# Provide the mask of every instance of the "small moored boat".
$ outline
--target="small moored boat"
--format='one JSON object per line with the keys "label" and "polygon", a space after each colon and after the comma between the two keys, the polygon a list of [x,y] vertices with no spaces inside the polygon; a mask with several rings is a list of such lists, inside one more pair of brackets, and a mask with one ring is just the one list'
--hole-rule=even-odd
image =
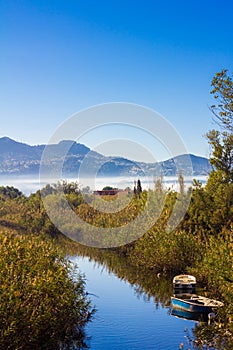
{"label": "small moored boat", "polygon": [[179,275],[174,277],[173,280],[173,285],[174,289],[195,289],[196,285],[196,279],[195,277],[191,275],[187,275],[183,274],[184,275]]}
{"label": "small moored boat", "polygon": [[219,301],[201,296],[196,295],[192,295],[187,299],[183,299],[175,297],[171,297],[171,301],[172,305],[173,308],[190,312],[206,313],[210,313],[215,308],[224,306],[223,305],[223,303]]}

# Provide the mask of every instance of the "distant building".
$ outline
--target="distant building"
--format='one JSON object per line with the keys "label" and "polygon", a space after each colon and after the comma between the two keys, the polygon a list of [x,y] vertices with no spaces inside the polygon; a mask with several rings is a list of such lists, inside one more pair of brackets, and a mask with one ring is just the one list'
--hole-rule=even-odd
{"label": "distant building", "polygon": [[109,190],[100,190],[94,191],[94,195],[106,196],[107,195],[115,195],[120,191],[117,189],[111,189]]}

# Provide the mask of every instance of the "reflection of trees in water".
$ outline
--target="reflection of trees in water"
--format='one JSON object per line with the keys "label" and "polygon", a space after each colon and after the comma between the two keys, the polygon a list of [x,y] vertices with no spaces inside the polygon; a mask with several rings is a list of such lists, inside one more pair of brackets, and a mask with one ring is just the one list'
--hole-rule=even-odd
{"label": "reflection of trees in water", "polygon": [[89,344],[91,337],[88,337],[86,334],[85,330],[83,328],[79,330],[78,330],[76,335],[68,344],[64,344],[66,343],[60,345],[60,350],[81,350],[88,349],[91,347],[87,344]]}
{"label": "reflection of trees in water", "polygon": [[129,264],[127,258],[123,255],[121,256],[112,249],[107,250],[88,247],[78,246],[76,250],[72,251],[72,255],[76,254],[80,256],[87,257],[99,268],[105,269],[110,273],[114,273],[120,280],[128,282],[132,287],[135,293],[138,298],[143,298],[144,301],[154,300],[157,309],[160,303],[162,307],[169,307],[170,303],[170,298],[172,294],[172,277],[158,277],[153,271],[135,267]]}
{"label": "reflection of trees in water", "polygon": [[169,307],[170,305],[170,298],[172,294],[172,289],[170,284],[170,279],[160,278],[153,276],[145,274],[143,274],[139,279],[138,284],[134,285],[134,289],[138,297],[142,296],[145,301],[149,300],[153,298],[156,308],[158,308],[160,304],[164,307]]}
{"label": "reflection of trees in water", "polygon": [[[90,262],[93,262],[94,266],[114,274],[121,280],[129,283],[134,291],[136,296],[146,302],[153,300],[156,308],[162,307],[167,309],[170,305],[170,298],[173,293],[172,276],[164,276],[158,277],[153,271],[140,268],[136,268],[130,264],[124,254],[120,255],[113,250],[115,249],[102,249],[94,248],[78,245],[71,245],[70,255],[78,255],[84,257],[88,257]],[[183,349],[203,349],[214,350],[222,348],[217,346],[212,346],[220,343],[222,345],[223,336],[218,336],[219,330],[217,330],[219,323],[210,325],[206,322],[200,322],[195,324],[193,331],[186,334],[186,344],[180,343],[184,345]],[[233,346],[225,338],[224,342],[225,346],[223,349],[232,350]]]}

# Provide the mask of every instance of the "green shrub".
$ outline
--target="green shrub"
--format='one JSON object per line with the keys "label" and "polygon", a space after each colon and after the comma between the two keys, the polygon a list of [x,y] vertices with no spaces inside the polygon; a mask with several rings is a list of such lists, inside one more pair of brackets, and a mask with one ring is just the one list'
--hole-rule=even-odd
{"label": "green shrub", "polygon": [[2,234],[0,237],[0,349],[18,350],[21,349],[45,350],[68,349],[70,344],[76,339],[81,337],[83,327],[87,321],[91,318],[92,312],[84,290],[84,278],[77,273],[75,277],[70,262],[60,256],[59,252],[54,246],[51,241],[46,241],[39,237],[7,235]]}
{"label": "green shrub", "polygon": [[181,272],[185,272],[188,266],[192,266],[198,258],[199,259],[202,253],[202,249],[200,245],[198,245],[195,237],[183,231],[174,231],[170,233],[162,232],[158,231],[154,228],[135,243],[134,249],[130,252],[130,256],[132,263],[138,266],[146,266],[147,268],[155,270],[156,273],[161,271],[169,273]]}

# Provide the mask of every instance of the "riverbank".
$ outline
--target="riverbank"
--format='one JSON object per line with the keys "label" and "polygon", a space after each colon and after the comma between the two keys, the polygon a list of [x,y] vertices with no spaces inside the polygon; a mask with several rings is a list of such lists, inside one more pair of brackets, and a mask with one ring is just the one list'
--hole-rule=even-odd
{"label": "riverbank", "polygon": [[[233,261],[232,252],[233,247],[231,225],[233,212],[232,208],[233,188],[232,184],[224,185],[209,182],[203,189],[198,182],[192,193],[190,205],[183,219],[174,231],[167,233],[165,228],[173,210],[174,203],[180,198],[180,193],[163,191],[162,184],[158,184],[153,193],[155,206],[163,201],[163,209],[156,223],[143,235],[137,240],[122,246],[110,249],[99,249],[82,246],[63,237],[49,219],[42,203],[39,191],[27,198],[14,189],[9,189],[1,193],[1,206],[0,227],[1,231],[15,235],[42,235],[53,237],[56,244],[77,252],[82,255],[91,256],[103,263],[110,261],[121,270],[125,266],[142,271],[151,271],[155,277],[157,274],[168,277],[180,272],[189,272],[195,274],[199,282],[205,289],[206,295],[222,300],[226,306],[218,312],[215,324],[210,330],[203,330],[200,334],[200,341],[219,342],[221,347],[223,343],[226,349],[230,349],[233,341],[232,317],[233,313],[232,266]],[[66,197],[74,211],[84,220],[91,224],[97,224],[103,227],[122,224],[135,217],[145,207],[148,193],[144,190],[140,196],[133,196],[128,207],[116,215],[111,215],[94,211],[83,198],[81,193],[71,192],[66,192]],[[48,195],[53,203],[56,198],[53,193]],[[62,215],[62,208],[58,208]]]}
{"label": "riverbank", "polygon": [[19,349],[52,350],[78,349],[77,344],[84,344],[85,340],[84,326],[91,319],[93,312],[85,290],[85,282],[82,276],[74,269],[69,261],[63,257],[60,250],[56,248],[51,240],[45,237],[30,235],[17,235],[0,232],[0,265],[1,269],[0,280],[0,349],[14,350]]}
{"label": "riverbank", "polygon": [[[220,237],[217,239],[212,239],[209,245],[210,249],[205,252],[205,256],[200,259],[196,266],[192,266],[182,271],[192,273],[197,277],[198,285],[198,291],[201,290],[201,295],[213,298],[218,299],[224,302],[224,307],[217,310],[215,320],[209,325],[206,323],[200,323],[194,330],[195,337],[194,348],[203,349],[233,350],[232,323],[233,308],[232,298],[233,294],[231,277],[227,273],[231,273],[232,259],[232,249],[230,244],[230,239],[224,239]],[[157,269],[151,269],[144,265],[135,263],[135,260],[130,260],[130,253],[126,254],[122,249],[99,249],[81,246],[62,238],[60,243],[63,245],[62,241],[65,240],[65,249],[72,254],[85,257],[99,265],[118,276],[119,279],[128,281],[133,286],[137,286],[135,291],[139,296],[144,294],[155,299],[155,304],[161,304],[165,307],[169,307],[170,303],[170,298],[173,294],[172,287],[172,278],[174,274],[171,270],[169,273],[165,271],[161,273],[157,274]]]}

